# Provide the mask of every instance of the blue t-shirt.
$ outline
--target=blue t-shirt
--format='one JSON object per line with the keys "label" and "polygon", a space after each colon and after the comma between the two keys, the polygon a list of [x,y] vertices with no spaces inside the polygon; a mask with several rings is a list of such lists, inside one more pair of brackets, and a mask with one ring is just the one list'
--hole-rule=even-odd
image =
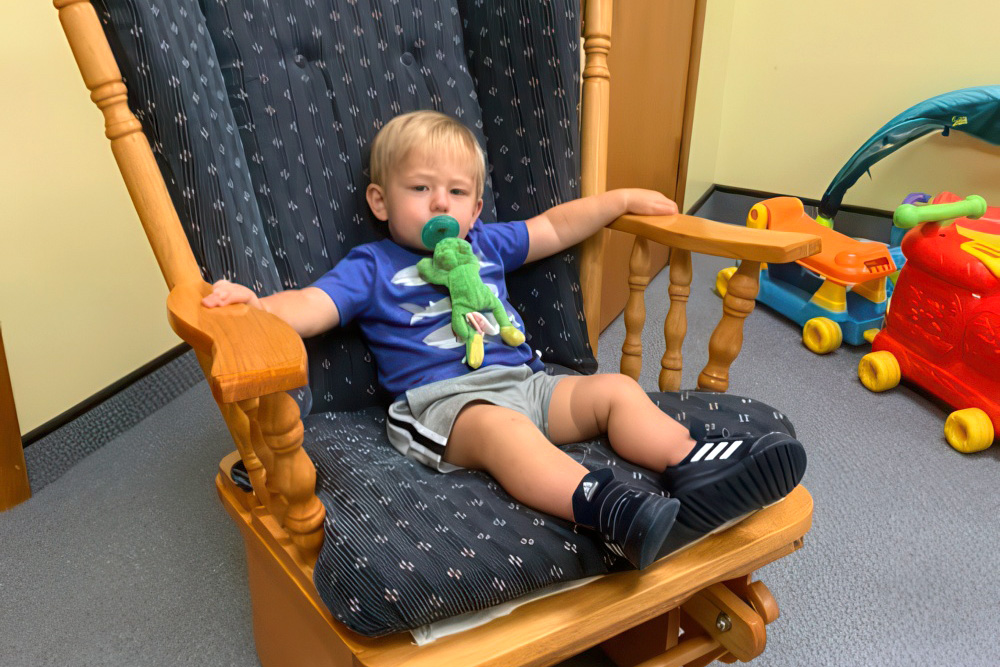
{"label": "blue t-shirt", "polygon": [[[428,255],[412,251],[388,239],[355,247],[329,271],[312,285],[325,291],[336,304],[342,325],[356,320],[376,359],[380,383],[392,396],[399,397],[407,390],[436,381],[456,377],[471,371],[464,362],[465,344],[457,339],[451,327],[451,304],[446,287],[427,283],[418,274],[416,263]],[[480,219],[473,227],[466,238],[480,260],[480,274],[484,283],[503,303],[512,324],[523,332],[523,324],[509,303],[504,274],[521,266],[527,256],[529,241],[525,221],[484,224]],[[484,366],[496,364],[511,366],[527,364],[537,371],[545,368],[526,342],[514,348],[503,342],[499,335],[486,335]],[[487,311],[484,315],[491,323],[496,324],[492,314]]]}

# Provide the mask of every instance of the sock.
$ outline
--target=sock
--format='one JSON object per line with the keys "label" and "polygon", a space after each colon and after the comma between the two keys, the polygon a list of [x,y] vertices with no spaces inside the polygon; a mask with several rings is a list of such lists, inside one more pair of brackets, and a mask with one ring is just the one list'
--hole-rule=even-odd
{"label": "sock", "polygon": [[599,510],[598,496],[601,489],[614,480],[613,470],[606,468],[590,472],[583,477],[579,485],[573,494],[572,505],[574,521],[579,524],[590,527],[596,527]]}

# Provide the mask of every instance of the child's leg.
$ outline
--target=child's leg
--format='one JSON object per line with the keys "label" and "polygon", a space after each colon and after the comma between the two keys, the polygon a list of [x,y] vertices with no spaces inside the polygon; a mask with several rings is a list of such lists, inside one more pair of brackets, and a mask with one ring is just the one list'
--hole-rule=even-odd
{"label": "child's leg", "polygon": [[513,410],[486,403],[473,403],[463,409],[457,417],[448,440],[446,460],[454,465],[486,471],[492,475],[504,489],[518,500],[532,507],[567,520],[574,520],[572,509],[572,495],[588,471],[566,454],[552,445],[529,418]]}
{"label": "child's leg", "polygon": [[565,377],[554,389],[549,408],[549,435],[555,443],[574,442],[606,432],[614,450],[624,458],[660,474],[660,484],[682,503],[676,522],[689,529],[691,537],[703,534],[782,498],[797,485],[805,470],[806,458],[802,444],[783,431],[760,434],[708,434],[695,441],[684,426],[662,413],[634,381],[626,376],[610,375]]}
{"label": "child's leg", "polygon": [[590,472],[552,444],[529,418],[514,410],[486,403],[472,403],[459,413],[450,433],[445,458],[452,464],[487,471],[516,499],[536,509],[596,529],[613,550],[639,568],[648,567],[660,553],[669,536],[679,509],[679,501],[661,495],[635,489],[615,479],[610,468]]}
{"label": "child's leg", "polygon": [[694,447],[695,441],[691,438],[687,428],[661,411],[631,377],[618,374],[599,374],[590,376],[569,376],[562,379],[554,389],[549,408],[549,434],[555,444],[565,444],[589,439],[606,433],[615,452],[629,461],[658,472],[681,461]]}

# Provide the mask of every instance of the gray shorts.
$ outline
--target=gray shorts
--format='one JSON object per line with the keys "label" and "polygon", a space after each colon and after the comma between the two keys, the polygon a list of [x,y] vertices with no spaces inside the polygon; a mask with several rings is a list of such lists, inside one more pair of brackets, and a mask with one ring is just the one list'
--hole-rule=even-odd
{"label": "gray shorts", "polygon": [[405,397],[390,405],[387,420],[388,438],[395,448],[405,455],[441,472],[449,472],[461,468],[445,461],[444,457],[449,435],[459,412],[471,402],[484,402],[512,409],[530,418],[543,434],[548,438],[548,410],[553,390],[562,377],[534,371],[528,366],[511,367],[496,365],[478,369],[462,376],[431,383],[406,392]]}

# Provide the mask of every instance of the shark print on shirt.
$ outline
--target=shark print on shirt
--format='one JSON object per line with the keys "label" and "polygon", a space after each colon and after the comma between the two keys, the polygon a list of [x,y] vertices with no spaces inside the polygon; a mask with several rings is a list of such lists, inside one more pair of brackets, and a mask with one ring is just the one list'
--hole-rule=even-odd
{"label": "shark print on shirt", "polygon": [[[470,370],[465,364],[465,345],[456,338],[451,326],[451,304],[446,288],[426,283],[418,274],[415,264],[426,255],[403,247],[389,239],[357,247],[313,285],[328,294],[337,306],[343,325],[356,321],[375,357],[380,383],[391,396],[398,397],[408,390],[427,383],[459,376]],[[530,340],[530,333],[523,330],[523,321],[508,301],[505,273],[523,265],[528,249],[528,233],[524,221],[486,224],[478,220],[466,237],[480,261],[480,273],[483,281],[500,301],[512,322]],[[485,365],[498,364],[513,366],[527,364],[537,371],[545,368],[527,341],[516,347],[506,345],[498,335],[487,335]],[[487,332],[500,330],[491,313],[483,313]]]}

